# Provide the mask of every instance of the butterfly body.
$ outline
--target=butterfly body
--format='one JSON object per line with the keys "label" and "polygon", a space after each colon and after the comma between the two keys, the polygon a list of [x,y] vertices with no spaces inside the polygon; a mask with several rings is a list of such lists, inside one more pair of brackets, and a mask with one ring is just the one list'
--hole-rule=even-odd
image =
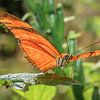
{"label": "butterfly body", "polygon": [[63,66],[67,63],[72,62],[70,61],[74,61],[80,58],[87,58],[87,57],[100,55],[100,50],[95,50],[97,51],[82,54],[74,56],[72,56],[68,54],[62,54],[47,40],[39,34],[38,33],[37,31],[33,29],[30,25],[24,22],[18,18],[8,13],[4,12],[0,12],[0,24],[2,24],[11,31],[11,32],[15,37],[16,38],[20,41],[20,47],[25,54],[25,56],[32,65],[36,67],[43,72],[48,71],[50,69],[52,69],[59,66]]}

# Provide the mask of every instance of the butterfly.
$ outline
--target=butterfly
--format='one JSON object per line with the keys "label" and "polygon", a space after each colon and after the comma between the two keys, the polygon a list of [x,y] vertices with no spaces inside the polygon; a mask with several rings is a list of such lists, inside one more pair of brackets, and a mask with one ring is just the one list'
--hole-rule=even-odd
{"label": "butterfly", "polygon": [[15,37],[16,38],[20,41],[20,47],[22,50],[26,55],[26,57],[31,64],[35,67],[37,67],[40,71],[45,72],[49,70],[59,66],[63,66],[68,63],[74,61],[78,59],[90,57],[100,55],[100,50],[96,50],[92,52],[89,52],[81,54],[74,56],[73,56],[69,54],[63,54],[58,51],[51,43],[42,36],[28,24],[23,21],[15,16],[5,12],[0,12],[0,24],[2,24],[9,30],[10,30]]}

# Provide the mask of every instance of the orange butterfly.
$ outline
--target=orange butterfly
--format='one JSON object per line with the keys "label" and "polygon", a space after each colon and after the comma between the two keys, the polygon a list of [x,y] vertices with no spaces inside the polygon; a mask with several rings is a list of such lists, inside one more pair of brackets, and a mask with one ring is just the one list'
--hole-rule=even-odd
{"label": "orange butterfly", "polygon": [[18,18],[10,14],[4,12],[0,12],[0,23],[4,25],[14,34],[15,38],[16,38],[20,40],[20,47],[23,51],[24,52],[26,53],[27,58],[32,65],[33,65],[43,72],[48,71],[48,70],[53,68],[57,66],[62,66],[69,62],[74,61],[81,58],[87,58],[87,57],[100,55],[100,50],[97,50],[93,52],[90,52],[74,56],[72,56],[68,54],[65,55],[60,53],[57,49],[44,38],[40,35],[39,35],[37,31],[33,29],[30,25],[24,22]]}

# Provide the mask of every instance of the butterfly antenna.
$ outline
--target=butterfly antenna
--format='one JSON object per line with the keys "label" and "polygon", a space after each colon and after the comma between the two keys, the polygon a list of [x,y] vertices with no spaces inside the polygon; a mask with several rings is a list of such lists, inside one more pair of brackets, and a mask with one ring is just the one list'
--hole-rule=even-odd
{"label": "butterfly antenna", "polygon": [[79,51],[89,48],[87,47],[91,47],[96,44],[100,43],[100,41],[97,41],[84,47],[74,52],[75,53],[79,52]]}

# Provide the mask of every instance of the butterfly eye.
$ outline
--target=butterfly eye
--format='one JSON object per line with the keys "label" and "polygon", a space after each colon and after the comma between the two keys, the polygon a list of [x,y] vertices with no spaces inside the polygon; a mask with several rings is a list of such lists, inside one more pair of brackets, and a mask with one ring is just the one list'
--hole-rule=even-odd
{"label": "butterfly eye", "polygon": [[69,55],[66,55],[65,58],[65,60],[69,60],[70,56],[69,58]]}
{"label": "butterfly eye", "polygon": [[72,59],[73,56],[71,55],[66,55],[65,58],[65,60],[69,60]]}

